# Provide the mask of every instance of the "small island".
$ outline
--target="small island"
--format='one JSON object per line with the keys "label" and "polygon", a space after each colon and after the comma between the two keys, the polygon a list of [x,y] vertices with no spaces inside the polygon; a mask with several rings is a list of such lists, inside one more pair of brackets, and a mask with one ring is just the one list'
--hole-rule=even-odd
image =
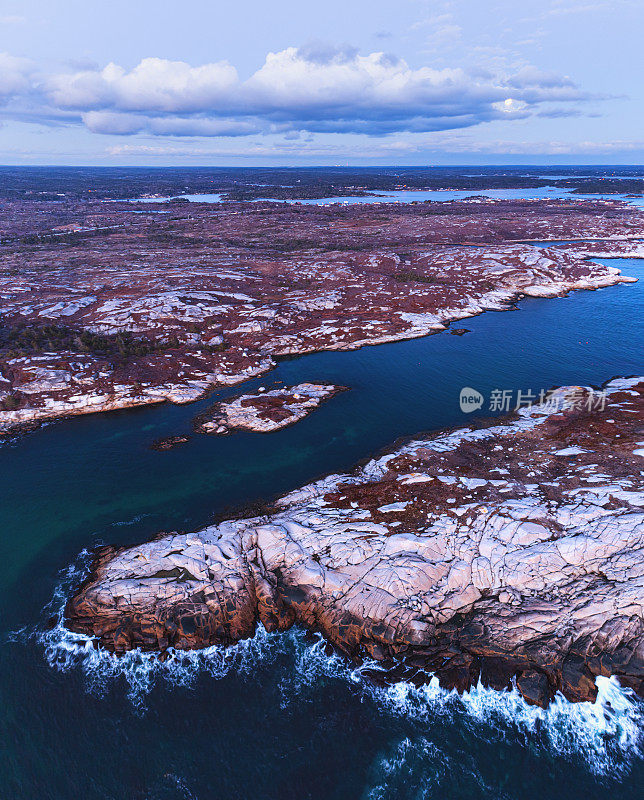
{"label": "small island", "polygon": [[195,420],[195,431],[202,433],[224,435],[236,430],[242,430],[266,433],[275,431],[290,425],[305,417],[323,401],[332,397],[342,391],[346,391],[347,387],[306,383],[302,383],[297,385],[254,394],[246,394],[220,402]]}
{"label": "small island", "polygon": [[[6,229],[0,249],[0,435],[53,419],[170,402],[182,405],[202,398],[212,391],[249,381],[272,370],[280,358],[322,351],[342,351],[445,332],[458,336],[467,331],[457,323],[489,310],[509,310],[524,297],[548,298],[635,281],[616,268],[589,259],[640,253],[639,235],[644,219],[642,212],[618,200],[508,199],[343,206],[297,206],[273,202],[220,204],[215,215],[206,203],[191,203],[188,215],[181,204],[171,213],[157,215],[148,203],[133,220],[132,203],[37,201],[11,198],[4,201]],[[566,240],[567,246],[536,247],[528,241]]]}
{"label": "small island", "polygon": [[444,687],[466,691],[479,682],[500,690],[515,686],[528,703],[546,707],[558,691],[571,701],[595,700],[597,676],[614,677],[644,697],[644,593],[641,571],[644,536],[641,423],[644,398],[644,378],[614,379],[604,387],[599,404],[596,391],[576,386],[554,390],[543,404],[529,406],[491,426],[439,432],[396,448],[351,474],[329,476],[283,497],[262,516],[226,520],[195,533],[171,533],[134,547],[103,547],[97,552],[90,576],[66,605],[65,625],[118,655],[134,648],[161,653],[230,644],[252,636],[259,622],[269,631],[286,630],[295,624],[322,633],[331,646],[354,662],[377,661],[376,671],[362,670],[378,681],[426,683],[433,674]]}

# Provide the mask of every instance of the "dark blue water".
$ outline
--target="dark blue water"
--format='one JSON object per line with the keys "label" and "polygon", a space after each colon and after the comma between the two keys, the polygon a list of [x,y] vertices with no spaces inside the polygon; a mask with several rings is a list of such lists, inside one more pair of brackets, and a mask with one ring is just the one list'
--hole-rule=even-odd
{"label": "dark blue water", "polygon": [[[570,798],[642,798],[644,763],[637,749],[637,705],[607,720],[591,709],[563,708],[540,720],[509,698],[479,693],[464,704],[435,692],[420,696],[400,687],[385,693],[374,690],[299,634],[262,638],[227,655],[217,651],[175,667],[172,673],[131,660],[118,666],[123,674],[108,676],[111,663],[73,656],[67,671],[50,666],[38,637],[57,586],[67,592],[75,577],[63,573],[83,549],[102,542],[133,543],[161,530],[196,529],[216,517],[273,497],[328,472],[344,470],[401,437],[468,421],[458,402],[461,387],[472,386],[487,398],[479,414],[488,417],[491,389],[533,391],[568,383],[600,384],[615,375],[641,374],[644,367],[642,317],[644,281],[552,300],[525,299],[514,312],[490,313],[458,323],[472,331],[461,338],[444,334],[344,353],[322,353],[282,362],[275,371],[245,385],[244,389],[306,380],[340,383],[351,387],[293,427],[271,435],[194,436],[187,445],[162,453],[148,448],[157,437],[189,431],[192,418],[213,400],[240,390],[231,388],[195,405],[154,407],[63,421],[0,446],[0,540],[2,657],[0,661],[2,798],[359,798],[558,798],[564,788]],[[612,259],[627,274],[644,278],[644,260]]]}

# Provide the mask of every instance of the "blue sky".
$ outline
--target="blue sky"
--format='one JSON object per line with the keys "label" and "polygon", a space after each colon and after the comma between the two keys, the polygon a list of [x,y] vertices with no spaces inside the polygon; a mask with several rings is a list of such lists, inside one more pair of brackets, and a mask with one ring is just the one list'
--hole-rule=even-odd
{"label": "blue sky", "polygon": [[411,0],[329,0],[315,4],[292,0],[220,2],[209,0],[109,0],[0,0],[0,164],[298,165],[325,164],[642,163],[644,154],[644,93],[640,63],[644,31],[643,0]]}

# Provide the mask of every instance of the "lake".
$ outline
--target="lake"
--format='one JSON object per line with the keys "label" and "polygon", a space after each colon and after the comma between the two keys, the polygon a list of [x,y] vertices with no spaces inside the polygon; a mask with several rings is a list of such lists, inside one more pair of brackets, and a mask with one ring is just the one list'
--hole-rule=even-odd
{"label": "lake", "polygon": [[[365,195],[329,197],[279,201],[268,197],[260,200],[292,204],[317,205],[343,204],[347,205],[397,202],[402,203],[433,201],[443,202],[463,199],[475,196],[480,196],[495,199],[509,199],[513,200],[530,199],[614,199],[628,202],[640,208],[644,208],[644,197],[630,197],[618,194],[573,194],[568,189],[554,187],[503,189],[462,190],[441,189],[437,190],[416,190],[372,191]],[[220,194],[186,194],[176,196],[182,199],[198,203],[216,203],[225,202]],[[134,199],[127,201],[135,203],[156,203],[165,202],[174,198],[166,197]]]}

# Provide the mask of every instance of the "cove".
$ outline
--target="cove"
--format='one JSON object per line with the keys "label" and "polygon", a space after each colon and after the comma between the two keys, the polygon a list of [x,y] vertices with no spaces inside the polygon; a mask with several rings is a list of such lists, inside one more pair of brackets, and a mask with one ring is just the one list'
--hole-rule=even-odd
{"label": "cove", "polygon": [[[403,706],[387,697],[373,695],[296,634],[257,643],[245,666],[223,673],[214,670],[174,675],[174,684],[159,683],[146,698],[148,711],[142,716],[127,698],[121,679],[107,685],[105,695],[88,694],[83,672],[56,673],[44,662],[41,645],[28,636],[67,568],[81,550],[105,542],[131,544],[162,530],[195,529],[213,519],[268,500],[324,474],[347,469],[402,437],[492,415],[487,401],[493,389],[537,391],[566,383],[600,384],[614,375],[642,374],[644,260],[610,258],[608,262],[641,282],[549,300],[525,298],[514,311],[491,313],[457,323],[471,331],[462,337],[445,334],[346,352],[324,352],[281,362],[273,372],[188,406],[163,405],[65,420],[0,445],[1,502],[0,593],[3,641],[0,680],[4,710],[0,732],[10,758],[8,797],[94,798],[293,797],[337,798],[418,796],[423,787],[450,791],[450,797],[519,797],[526,774],[535,775],[531,796],[558,798],[562,773],[568,777],[571,798],[638,797],[644,774],[643,762],[608,741],[598,765],[568,748],[565,730],[554,747],[542,722],[529,732],[508,722],[491,724],[453,710],[425,712],[422,698],[407,697]],[[188,444],[164,453],[149,448],[156,438],[190,431],[192,418],[218,398],[257,388],[303,381],[335,383],[352,387],[292,427],[268,435],[237,433],[224,438],[194,435]],[[459,392],[467,385],[484,395],[487,403],[471,416],[460,411]],[[190,692],[180,684],[189,678],[195,682]]]}
{"label": "cove", "polygon": [[[5,535],[0,546],[4,589],[11,595],[35,559],[44,558],[48,574],[70,562],[79,550],[102,541],[129,544],[157,531],[198,528],[213,518],[266,501],[322,475],[347,469],[397,440],[424,431],[466,423],[472,417],[494,416],[488,402],[471,416],[460,411],[459,397],[462,387],[473,387],[488,399],[493,389],[533,391],[570,383],[600,384],[616,374],[630,375],[643,370],[641,306],[644,295],[644,280],[551,300],[523,299],[516,310],[488,313],[457,323],[472,331],[461,337],[444,334],[343,352],[321,352],[280,362],[275,370],[239,386],[217,391],[200,402],[182,406],[162,405],[75,418],[53,423],[34,433],[18,436],[0,446],[0,468],[3,478],[0,518]],[[291,385],[304,380],[350,386],[352,390],[334,398],[294,426],[272,434],[236,433],[225,438],[195,434],[187,445],[160,454],[149,447],[159,437],[190,432],[193,418],[217,399],[264,386]],[[644,278],[644,260],[610,259],[625,274]],[[36,605],[46,603],[52,583],[42,575],[47,590],[34,599]]]}

